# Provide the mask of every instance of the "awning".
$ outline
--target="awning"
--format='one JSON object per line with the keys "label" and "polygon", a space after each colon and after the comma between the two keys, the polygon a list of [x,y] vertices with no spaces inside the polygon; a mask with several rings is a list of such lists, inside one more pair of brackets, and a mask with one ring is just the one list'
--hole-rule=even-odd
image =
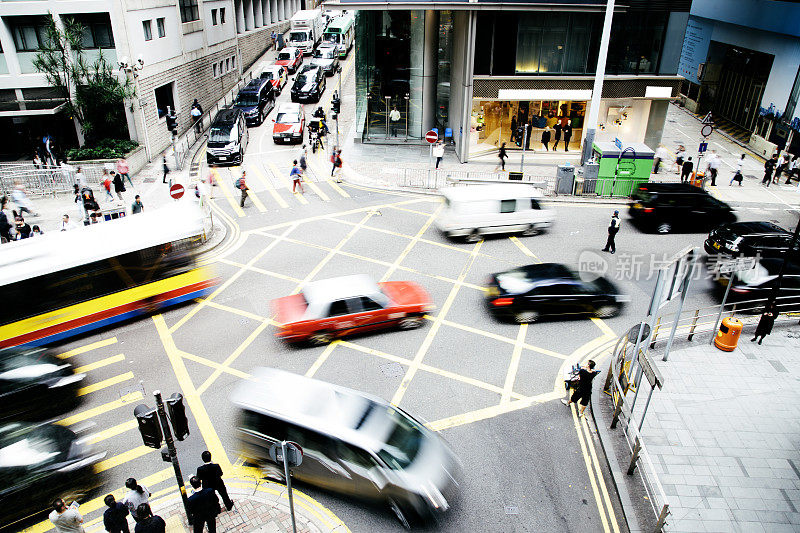
{"label": "awning", "polygon": [[15,117],[44,115],[54,115],[63,109],[67,103],[63,100],[26,100],[24,101],[14,101],[0,102],[0,118],[5,117]]}
{"label": "awning", "polygon": [[503,100],[522,101],[551,100],[563,100],[584,101],[591,100],[592,94],[592,90],[584,89],[500,89],[498,92],[498,99]]}

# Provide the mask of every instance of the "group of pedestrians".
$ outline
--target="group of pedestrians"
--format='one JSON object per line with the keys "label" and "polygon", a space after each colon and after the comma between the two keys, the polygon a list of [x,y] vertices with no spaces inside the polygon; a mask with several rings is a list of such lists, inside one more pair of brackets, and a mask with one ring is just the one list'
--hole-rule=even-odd
{"label": "group of pedestrians", "polygon": [[780,184],[780,179],[783,174],[787,176],[784,184],[790,185],[792,179],[800,179],[800,161],[796,155],[795,156],[785,153],[781,158],[777,153],[766,161],[764,167],[764,176],[762,180],[762,185],[768,187],[772,184]]}
{"label": "group of pedestrians", "polygon": [[[230,498],[222,478],[223,472],[220,466],[212,461],[212,457],[210,451],[204,451],[201,455],[203,464],[197,468],[195,475],[189,479],[193,492],[188,498],[188,509],[191,515],[194,533],[202,533],[205,527],[211,533],[216,533],[216,517],[222,512],[219,501],[220,497],[227,511],[233,509],[234,503]],[[106,506],[103,516],[103,528],[110,533],[130,533],[128,515],[135,521],[134,533],[166,533],[166,522],[159,516],[154,514],[150,505],[151,491],[133,478],[128,478],[125,484],[127,494],[118,502],[113,494],[108,494],[103,500]],[[49,520],[53,523],[56,533],[84,533],[83,520],[77,501],[67,504],[60,498],[53,502]]]}

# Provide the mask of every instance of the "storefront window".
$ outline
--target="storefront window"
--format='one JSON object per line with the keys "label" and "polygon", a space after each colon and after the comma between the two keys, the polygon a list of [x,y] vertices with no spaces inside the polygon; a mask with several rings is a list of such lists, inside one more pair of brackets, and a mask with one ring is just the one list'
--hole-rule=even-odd
{"label": "storefront window", "polygon": [[612,26],[607,62],[606,74],[648,74],[657,72],[658,65],[664,42],[669,13],[662,11],[634,11],[622,14],[615,14]]}
{"label": "storefront window", "polygon": [[593,20],[597,19],[596,14],[584,13],[535,13],[521,15],[519,22],[519,39],[517,43],[516,72],[520,74],[538,74],[585,73]]}

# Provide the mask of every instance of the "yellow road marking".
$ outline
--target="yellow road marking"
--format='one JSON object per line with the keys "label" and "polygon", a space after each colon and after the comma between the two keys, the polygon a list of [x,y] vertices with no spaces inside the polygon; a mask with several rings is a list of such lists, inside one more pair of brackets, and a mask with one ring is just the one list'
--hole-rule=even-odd
{"label": "yellow road marking", "polygon": [[243,268],[248,270],[266,275],[280,279],[282,279],[296,283],[298,283],[302,280],[293,277],[264,269],[258,267],[250,266],[234,261],[226,259],[220,259],[219,262],[240,268]]}
{"label": "yellow road marking", "polygon": [[[445,320],[441,320],[442,324],[490,338],[510,344],[516,344],[517,340],[469,326]],[[568,359],[566,355],[522,342],[521,346],[526,349],[530,350],[559,359]]]}
{"label": "yellow road marking", "polygon": [[125,432],[129,431],[138,427],[137,420],[129,420],[129,421],[119,424],[105,430],[92,434],[88,441],[91,443],[96,443],[107,439]]}
{"label": "yellow road marking", "polygon": [[74,356],[117,343],[117,337],[113,337],[108,339],[99,341],[80,347],[73,349],[63,353],[56,355],[61,359],[66,359]]}
{"label": "yellow road marking", "polygon": [[510,401],[510,397],[512,392],[517,373],[523,347],[527,332],[528,324],[521,324],[518,333],[517,338],[515,342],[511,360],[509,365],[501,399],[503,403]]}
{"label": "yellow road marking", "polygon": [[[406,374],[391,401],[392,404],[399,405],[412,380],[438,331],[441,326],[441,322],[451,306],[460,289],[460,285],[454,285],[451,290],[440,311],[437,315],[423,342],[418,350],[412,363],[407,370]],[[479,241],[473,248],[473,254],[469,262],[464,267],[459,275],[459,281],[463,281],[470,269],[475,259],[475,254],[479,251],[483,241]]]}
{"label": "yellow road marking", "polygon": [[[264,205],[252,189],[248,189],[248,196],[256,207],[260,212],[267,212],[266,208]],[[239,166],[235,166],[230,170],[232,170],[231,174],[235,176],[234,171],[237,175],[240,168]]]}
{"label": "yellow road marking", "polygon": [[181,357],[210,367],[243,379],[247,379],[252,376],[248,373],[228,367],[223,367],[222,364],[210,360],[184,351],[180,351]]}
{"label": "yellow road marking", "polygon": [[390,266],[381,279],[382,282],[388,281],[391,276],[405,258],[419,241],[421,237],[428,229],[437,215],[444,206],[444,204],[440,204],[434,212],[433,214],[429,215],[427,220],[414,237],[413,236],[404,249]]}
{"label": "yellow road marking", "polygon": [[95,465],[95,473],[99,473],[115,467],[142,456],[148,453],[158,451],[152,448],[142,445],[135,448],[113,456],[100,462]]}
{"label": "yellow road marking", "polygon": [[310,179],[306,180],[304,175],[303,183],[309,185],[317,194],[323,201],[330,201],[330,199],[314,181]]}
{"label": "yellow road marking", "polygon": [[563,397],[563,392],[551,392],[553,391],[530,397],[484,408],[440,419],[427,424],[430,429],[437,431],[468,424],[496,417],[500,415],[527,408],[537,403],[543,403]]}
{"label": "yellow road marking", "polygon": [[[234,283],[247,269],[241,269],[235,273],[211,294],[194,307],[175,324],[169,330],[170,334],[175,332],[198,312],[207,305],[207,302],[211,301],[228,287]],[[247,263],[248,267],[254,264],[275,247],[280,241],[280,239],[276,239],[270,243],[260,252]],[[292,223],[281,235],[282,238],[289,234],[296,226]]]}
{"label": "yellow road marking", "polygon": [[588,453],[582,432],[580,428],[580,422],[574,404],[570,404],[570,408],[576,432],[577,432],[581,450],[585,462],[591,485],[594,496],[604,530],[607,533],[611,531],[606,517],[598,488],[592,469],[591,460]]}
{"label": "yellow road marking", "polygon": [[317,359],[305,374],[306,377],[313,377],[316,372],[324,363],[340,341],[336,340],[327,346]]}
{"label": "yellow road marking", "polygon": [[416,214],[423,216],[430,216],[432,212],[425,212],[401,207],[393,206],[389,206],[390,209],[398,210],[406,212],[408,212]]}
{"label": "yellow road marking", "polygon": [[77,393],[78,396],[82,396],[123,382],[134,378],[133,372],[127,372],[93,384],[88,385],[79,389]]}
{"label": "yellow road marking", "polygon": [[[320,151],[316,158],[309,157],[308,162],[314,173],[318,177],[323,176],[323,180],[328,184],[341,196],[347,198],[351,196],[328,175],[331,174],[324,169],[328,165],[324,165],[327,160],[322,156],[325,155],[325,151]],[[320,166],[320,162],[324,164]]]}
{"label": "yellow road marking", "polygon": [[58,421],[57,424],[67,426],[84,421],[90,418],[121,407],[128,406],[132,403],[143,398],[142,393],[137,391],[124,396],[121,398],[96,407],[75,414],[64,418]]}
{"label": "yellow road marking", "polygon": [[[288,190],[291,194],[292,182],[289,178],[284,176],[277,167],[272,161],[267,160],[266,162],[269,166],[274,176],[278,178],[282,183],[286,184],[287,192]],[[292,193],[292,196],[302,204],[306,205],[309,203],[306,199],[302,194],[296,193]]]}
{"label": "yellow road marking", "polygon": [[105,358],[96,362],[81,366],[74,369],[75,373],[83,373],[91,371],[114,363],[123,361],[125,358],[124,354],[120,354]]}
{"label": "yellow road marking", "polygon": [[158,314],[152,317],[158,334],[172,366],[175,375],[201,434],[206,444],[207,449],[211,452],[217,462],[222,466],[223,470],[231,470],[231,464],[220,439],[214,428],[200,397],[197,393],[178,349],[162,315]]}
{"label": "yellow road marking", "polygon": [[238,217],[244,217],[245,213],[233,195],[232,190],[227,182],[227,175],[223,180],[216,168],[211,167],[211,171],[214,176],[215,181],[218,185],[229,204]]}
{"label": "yellow road marking", "polygon": [[524,254],[534,259],[539,263],[542,261],[532,252],[515,236],[510,236],[509,238],[511,242],[515,244]]}
{"label": "yellow road marking", "polygon": [[253,320],[262,322],[266,321],[270,321],[270,318],[266,317],[247,311],[220,304],[218,302],[208,301],[207,304],[208,306],[242,316]]}
{"label": "yellow road marking", "polygon": [[[251,333],[234,351],[222,364],[222,367],[228,368],[239,356],[269,325],[270,321],[264,321],[257,326]],[[208,388],[219,376],[223,372],[218,367],[197,390],[197,395],[202,395]]]}
{"label": "yellow road marking", "polygon": [[591,320],[603,333],[605,336],[612,337],[616,338],[616,334],[601,318],[592,317]]}
{"label": "yellow road marking", "polygon": [[351,197],[336,181],[326,176],[325,179],[328,184],[339,194],[343,197],[347,198]]}
{"label": "yellow road marking", "polygon": [[274,200],[283,208],[288,208],[288,203],[280,196],[264,174],[263,174],[260,169],[257,165],[252,167],[257,177],[261,183],[265,186],[267,191],[271,194]]}
{"label": "yellow road marking", "polygon": [[614,532],[619,533],[619,529],[611,500],[597,456],[593,442],[591,432],[587,420],[578,420],[579,425],[584,432],[587,445],[597,478],[600,492],[602,494],[606,509],[608,513],[609,521]]}

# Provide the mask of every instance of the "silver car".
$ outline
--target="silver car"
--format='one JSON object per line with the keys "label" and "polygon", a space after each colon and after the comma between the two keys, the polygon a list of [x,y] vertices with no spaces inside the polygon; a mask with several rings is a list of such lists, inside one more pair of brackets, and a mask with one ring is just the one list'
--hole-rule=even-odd
{"label": "silver car", "polygon": [[333,76],[339,68],[339,59],[335,48],[331,46],[321,46],[313,52],[313,56],[311,60],[311,64],[322,68],[326,76]]}
{"label": "silver car", "polygon": [[269,456],[270,446],[283,440],[296,442],[304,451],[302,464],[294,469],[292,477],[303,482],[337,492],[385,503],[405,528],[415,521],[436,520],[450,508],[458,493],[462,477],[461,464],[445,441],[440,436],[400,409],[381,399],[350,389],[276,369],[256,368],[249,379],[240,383],[231,396],[231,401],[241,410],[237,430],[243,453],[248,460],[279,472]]}

